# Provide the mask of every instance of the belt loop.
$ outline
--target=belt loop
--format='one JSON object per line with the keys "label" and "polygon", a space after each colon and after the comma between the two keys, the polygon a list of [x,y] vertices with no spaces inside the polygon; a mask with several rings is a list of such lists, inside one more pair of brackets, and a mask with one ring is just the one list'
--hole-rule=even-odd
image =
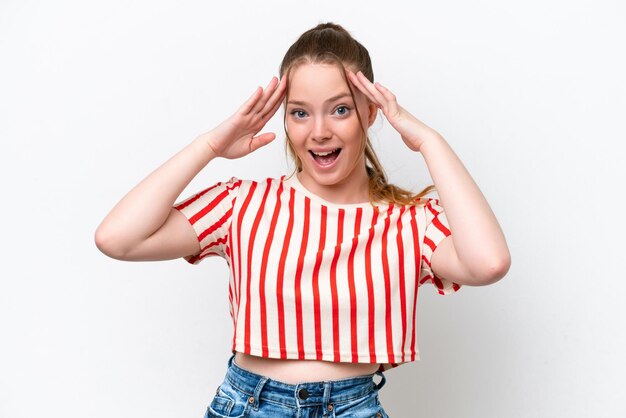
{"label": "belt loop", "polygon": [[322,407],[324,412],[323,413],[323,417],[332,416],[332,411],[334,407],[334,405],[330,404],[330,400],[332,385],[332,381],[325,381],[324,384],[323,402]]}
{"label": "belt loop", "polygon": [[378,375],[381,377],[381,381],[377,384],[375,384],[374,388],[378,391],[383,387],[386,381],[386,378],[382,371],[377,371],[374,373]]}
{"label": "belt loop", "polygon": [[230,357],[227,363],[228,367],[230,368],[234,360],[235,356],[234,352]]}
{"label": "belt loop", "polygon": [[255,388],[253,396],[253,402],[252,406],[255,411],[257,411],[259,407],[260,397],[261,392],[265,384],[269,379],[268,377],[263,376],[258,382]]}

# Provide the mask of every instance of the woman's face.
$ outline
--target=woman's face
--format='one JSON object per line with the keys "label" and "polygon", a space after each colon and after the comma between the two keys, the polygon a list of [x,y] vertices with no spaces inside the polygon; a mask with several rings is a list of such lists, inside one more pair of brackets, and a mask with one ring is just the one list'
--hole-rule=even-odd
{"label": "woman's face", "polygon": [[[370,103],[363,94],[353,87],[356,103],[353,102],[349,89],[337,66],[329,64],[302,64],[291,71],[289,83],[289,96],[286,108],[286,128],[292,146],[302,163],[302,171],[299,176],[301,183],[325,199],[344,200],[358,199],[363,202],[363,187],[367,193],[367,173],[365,167],[365,155],[361,150],[364,139],[363,133],[373,122],[376,115],[376,106]],[[363,123],[361,127],[356,112],[358,107]],[[336,203],[356,203],[342,201]]]}

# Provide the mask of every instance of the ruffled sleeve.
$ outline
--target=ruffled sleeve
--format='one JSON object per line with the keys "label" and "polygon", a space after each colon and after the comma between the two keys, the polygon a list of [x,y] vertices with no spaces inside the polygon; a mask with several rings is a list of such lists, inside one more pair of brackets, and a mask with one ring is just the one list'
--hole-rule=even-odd
{"label": "ruffled sleeve", "polygon": [[440,243],[451,234],[445,212],[438,199],[432,198],[427,198],[426,203],[423,207],[426,219],[426,226],[422,246],[421,267],[419,283],[420,287],[423,283],[430,282],[435,286],[439,294],[444,295],[456,292],[461,286],[458,284],[440,277],[435,274],[431,267],[431,261],[432,255]]}
{"label": "ruffled sleeve", "polygon": [[241,182],[237,177],[231,177],[227,182],[219,182],[196,193],[175,204],[173,207],[182,213],[193,227],[201,247],[200,253],[183,257],[189,264],[199,264],[205,257],[218,256],[228,259],[230,255],[230,251],[228,247],[228,236],[233,210]]}

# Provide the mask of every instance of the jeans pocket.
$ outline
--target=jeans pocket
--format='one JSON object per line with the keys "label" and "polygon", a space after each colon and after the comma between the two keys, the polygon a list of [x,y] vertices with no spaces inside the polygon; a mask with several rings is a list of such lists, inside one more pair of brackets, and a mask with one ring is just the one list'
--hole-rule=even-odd
{"label": "jeans pocket", "polygon": [[239,391],[226,382],[224,382],[219,386],[213,399],[207,409],[205,418],[243,418],[248,416],[248,396],[245,394]]}
{"label": "jeans pocket", "polygon": [[336,404],[334,407],[335,417],[338,418],[377,418],[386,417],[382,408],[378,400],[377,391],[372,391],[366,395],[346,402]]}

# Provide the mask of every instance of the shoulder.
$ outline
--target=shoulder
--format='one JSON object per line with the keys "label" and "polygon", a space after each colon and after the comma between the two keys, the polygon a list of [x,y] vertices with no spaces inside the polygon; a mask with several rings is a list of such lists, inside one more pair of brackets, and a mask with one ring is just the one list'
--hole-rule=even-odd
{"label": "shoulder", "polygon": [[283,176],[275,177],[268,177],[246,178],[238,176],[232,176],[228,178],[221,181],[227,183],[239,183],[243,184],[260,183],[280,183]]}
{"label": "shoulder", "polygon": [[281,183],[284,176],[280,176],[276,177],[268,177],[246,178],[235,178],[242,184],[250,185],[248,184],[254,184],[261,185],[259,184],[277,185]]}
{"label": "shoulder", "polygon": [[419,198],[415,199],[413,206],[427,210],[438,212],[444,210],[438,197],[432,197],[424,196]]}
{"label": "shoulder", "polygon": [[223,186],[233,189],[239,189],[248,190],[252,188],[265,187],[275,188],[279,187],[282,182],[282,178],[285,176],[273,177],[243,178],[236,176],[232,176],[227,180],[221,182]]}
{"label": "shoulder", "polygon": [[387,203],[380,205],[378,211],[388,211],[388,213],[400,213],[401,216],[417,219],[418,224],[430,223],[435,219],[445,215],[444,210],[440,203],[439,199],[436,197],[423,196],[416,199],[411,203],[407,204]]}
{"label": "shoulder", "polygon": [[430,209],[431,210],[441,207],[438,199],[430,197],[421,197],[415,199],[410,203],[405,204],[401,203],[385,201],[378,201],[375,203],[379,210],[387,209],[388,210],[404,212],[424,212]]}

